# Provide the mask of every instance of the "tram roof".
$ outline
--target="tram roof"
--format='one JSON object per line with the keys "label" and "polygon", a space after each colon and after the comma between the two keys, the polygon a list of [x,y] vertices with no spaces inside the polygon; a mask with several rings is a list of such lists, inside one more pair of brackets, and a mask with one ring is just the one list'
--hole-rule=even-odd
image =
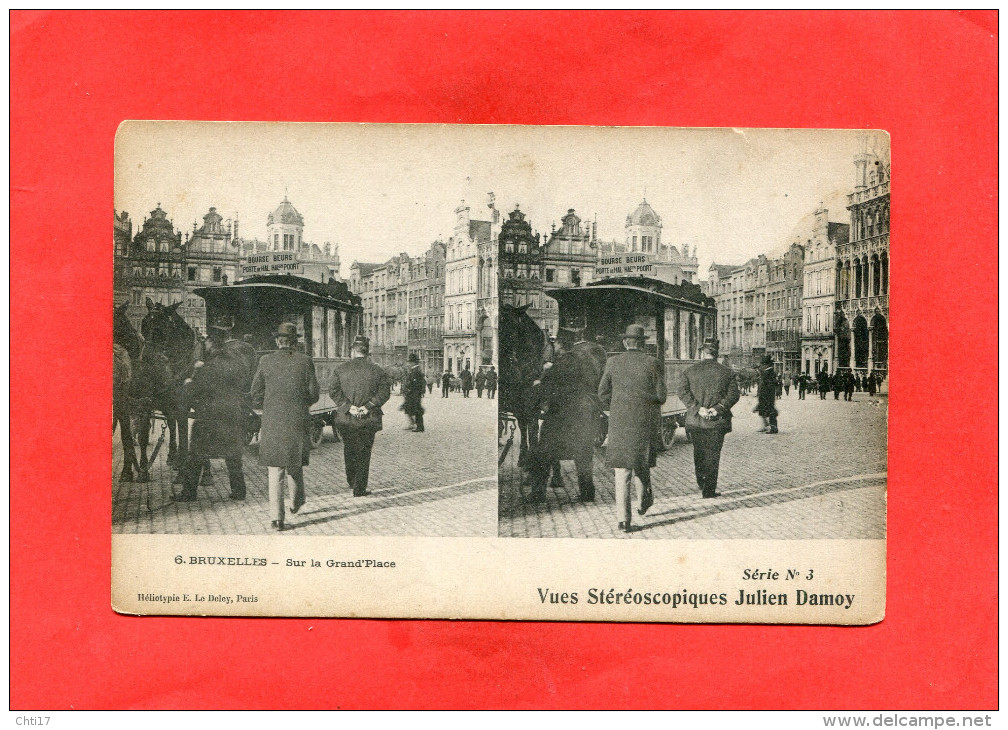
{"label": "tram roof", "polygon": [[344,283],[325,284],[301,277],[287,274],[262,275],[245,278],[233,284],[217,286],[194,288],[194,292],[208,301],[213,300],[222,301],[239,297],[247,298],[254,297],[257,293],[276,292],[316,304],[346,308],[348,307],[360,309],[361,305],[360,297],[351,293]]}
{"label": "tram roof", "polygon": [[546,290],[546,294],[560,302],[591,296],[596,292],[623,292],[678,305],[686,305],[698,308],[715,308],[716,304],[714,299],[704,294],[699,286],[685,281],[678,285],[646,277],[613,277],[591,282],[584,286]]}

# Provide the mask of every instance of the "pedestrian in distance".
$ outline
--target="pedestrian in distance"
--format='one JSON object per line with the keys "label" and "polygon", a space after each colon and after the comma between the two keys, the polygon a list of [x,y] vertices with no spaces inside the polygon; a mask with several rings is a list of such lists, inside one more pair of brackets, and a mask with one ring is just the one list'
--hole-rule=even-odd
{"label": "pedestrian in distance", "polygon": [[425,381],[421,372],[417,355],[413,352],[408,359],[407,370],[402,379],[402,394],[404,399],[402,408],[410,420],[410,424],[406,429],[416,432],[424,432],[424,409],[421,402],[424,395]]}
{"label": "pedestrian in distance", "polygon": [[477,392],[478,398],[482,398],[482,394],[484,389],[486,385],[486,375],[483,369],[480,369],[477,373],[474,380]]}
{"label": "pedestrian in distance", "polygon": [[209,472],[209,459],[223,458],[227,464],[232,500],[244,500],[246,495],[242,458],[244,443],[242,420],[242,407],[244,395],[244,362],[227,352],[224,346],[224,331],[211,329],[204,346],[204,359],[195,363],[192,377],[187,379],[184,384],[186,398],[194,413],[190,443],[182,471],[182,490],[173,500],[180,502],[196,501],[197,497],[197,485],[205,466]]}
{"label": "pedestrian in distance", "polygon": [[436,380],[435,376],[432,374],[427,374],[425,379],[428,395],[432,394],[433,388],[435,384]]}
{"label": "pedestrian in distance", "polygon": [[493,365],[491,365],[488,370],[486,376],[486,383],[488,399],[495,399],[498,385],[498,375]]}
{"label": "pedestrian in distance", "polygon": [[807,382],[808,382],[807,376],[803,373],[797,377],[797,382],[796,387],[798,390],[798,396],[799,400],[804,400],[806,395]]}
{"label": "pedestrian in distance", "polygon": [[608,466],[614,469],[618,528],[626,533],[632,531],[631,512],[632,503],[631,485],[635,485],[639,504],[638,515],[644,515],[654,502],[650,471],[656,464],[656,457],[660,447],[660,409],[667,396],[662,367],[657,360],[644,352],[646,334],[642,325],[630,324],[624,334],[623,344],[626,351],[610,357],[606,363],[598,387],[598,395],[601,407],[610,409],[606,459]]}
{"label": "pedestrian in distance", "polygon": [[459,378],[460,382],[460,386],[464,398],[468,398],[473,386],[473,376],[467,365],[460,374]]}
{"label": "pedestrian in distance", "polygon": [[791,383],[791,379],[786,377],[783,380],[783,388],[785,396],[789,396],[790,387]]}
{"label": "pedestrian in distance", "polygon": [[389,399],[391,387],[386,371],[369,360],[370,342],[367,337],[357,336],[351,345],[351,360],[340,365],[334,373],[330,388],[330,395],[336,406],[336,421],[344,446],[344,459],[347,483],[356,498],[371,494],[367,490],[371,457],[376,433],[382,429],[383,414],[382,407]]}
{"label": "pedestrian in distance", "polygon": [[831,379],[828,370],[824,369],[820,371],[818,378],[818,387],[820,399],[825,401],[826,395],[829,391],[831,383]]}
{"label": "pedestrian in distance", "polygon": [[757,404],[754,410],[762,417],[763,425],[758,431],[769,434],[774,434],[778,432],[777,418],[778,414],[775,404],[775,400],[777,393],[777,380],[771,355],[763,355],[760,364],[760,375],[757,386]]}
{"label": "pedestrian in distance", "polygon": [[716,339],[707,338],[701,349],[701,361],[685,370],[679,382],[679,397],[687,409],[686,427],[693,444],[695,475],[703,498],[714,498],[720,496],[717,491],[720,457],[725,435],[732,431],[732,414],[731,409],[740,398],[739,389],[730,369],[717,362],[719,347]]}
{"label": "pedestrian in distance", "polygon": [[279,325],[275,334],[276,350],[266,354],[260,359],[251,387],[252,406],[262,410],[259,444],[259,463],[267,468],[270,526],[279,531],[285,530],[286,493],[291,495],[291,514],[297,513],[306,501],[303,469],[309,464],[311,415],[308,408],[319,400],[320,390],[312,359],[297,348],[298,336],[296,325],[288,322]]}
{"label": "pedestrian in distance", "polygon": [[848,370],[845,375],[844,382],[844,397],[846,401],[851,402],[855,387],[853,374]]}
{"label": "pedestrian in distance", "polygon": [[451,384],[452,377],[450,371],[446,371],[441,375],[442,394],[442,398],[448,398]]}
{"label": "pedestrian in distance", "polygon": [[834,375],[832,382],[832,388],[834,395],[834,400],[839,400],[840,393],[844,390],[844,381],[845,375],[839,369]]}
{"label": "pedestrian in distance", "polygon": [[577,470],[580,501],[586,502],[594,501],[595,491],[592,472],[596,425],[601,411],[597,392],[598,374],[591,360],[572,352],[575,338],[572,330],[560,328],[554,342],[554,354],[552,362],[543,371],[538,392],[541,394],[544,414],[538,443],[532,457],[532,465],[530,469],[531,502],[545,501],[547,480],[551,471],[559,486],[563,485],[559,461],[574,460]]}

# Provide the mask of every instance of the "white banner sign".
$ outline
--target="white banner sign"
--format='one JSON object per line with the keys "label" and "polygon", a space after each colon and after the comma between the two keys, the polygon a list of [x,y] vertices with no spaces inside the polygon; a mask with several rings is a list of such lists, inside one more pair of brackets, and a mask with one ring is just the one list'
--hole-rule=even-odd
{"label": "white banner sign", "polygon": [[595,272],[595,279],[601,278],[623,276],[654,276],[655,272],[653,260],[651,254],[633,252],[608,255],[603,255],[599,257]]}
{"label": "white banner sign", "polygon": [[243,259],[240,268],[240,273],[242,277],[260,274],[279,274],[283,273],[294,274],[304,274],[304,268],[296,253],[290,252],[266,252],[248,256]]}

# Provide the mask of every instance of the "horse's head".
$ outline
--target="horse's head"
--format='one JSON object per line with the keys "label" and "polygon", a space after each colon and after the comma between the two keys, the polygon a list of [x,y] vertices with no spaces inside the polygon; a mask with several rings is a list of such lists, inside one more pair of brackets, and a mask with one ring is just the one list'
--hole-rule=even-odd
{"label": "horse's head", "polygon": [[127,314],[129,304],[125,303],[114,308],[113,325],[113,342],[125,348],[132,360],[139,358],[142,349],[143,341],[133,326]]}
{"label": "horse's head", "polygon": [[181,302],[166,306],[152,301],[148,298],[146,302],[148,312],[141,323],[141,333],[152,348],[168,356],[171,361],[189,358],[192,354],[195,346],[194,332],[178,313]]}

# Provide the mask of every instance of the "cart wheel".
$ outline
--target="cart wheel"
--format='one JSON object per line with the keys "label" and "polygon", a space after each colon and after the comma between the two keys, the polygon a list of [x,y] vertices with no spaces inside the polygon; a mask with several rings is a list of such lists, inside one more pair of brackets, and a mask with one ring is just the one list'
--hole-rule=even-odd
{"label": "cart wheel", "polygon": [[676,430],[678,424],[676,419],[673,415],[672,417],[666,417],[662,419],[662,440],[663,446],[667,449],[673,444]]}
{"label": "cart wheel", "polygon": [[317,448],[322,443],[325,424],[323,420],[317,418],[312,420],[310,431],[310,439],[312,448]]}

